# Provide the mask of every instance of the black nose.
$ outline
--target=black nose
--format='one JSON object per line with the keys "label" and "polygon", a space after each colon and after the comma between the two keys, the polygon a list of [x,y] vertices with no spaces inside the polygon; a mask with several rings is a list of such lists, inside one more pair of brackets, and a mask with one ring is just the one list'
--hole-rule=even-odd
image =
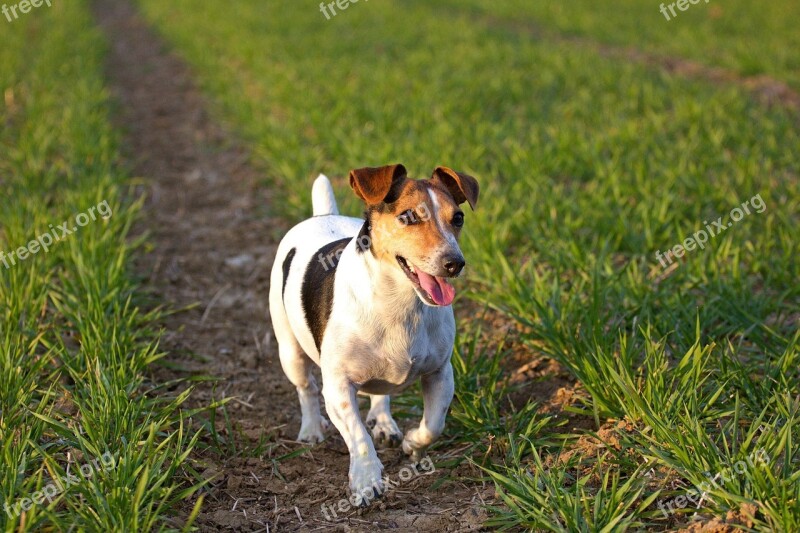
{"label": "black nose", "polygon": [[457,276],[462,270],[466,263],[462,256],[451,256],[446,258],[443,266],[448,273],[452,276]]}

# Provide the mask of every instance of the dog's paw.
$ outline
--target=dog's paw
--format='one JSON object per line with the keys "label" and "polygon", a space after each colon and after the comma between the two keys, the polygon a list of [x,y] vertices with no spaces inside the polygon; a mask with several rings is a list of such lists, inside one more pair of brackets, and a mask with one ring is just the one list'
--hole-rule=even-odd
{"label": "dog's paw", "polygon": [[297,441],[310,444],[316,444],[322,442],[325,438],[324,434],[330,426],[330,423],[323,417],[321,417],[317,420],[308,422],[304,421],[298,434]]}
{"label": "dog's paw", "polygon": [[412,429],[407,432],[402,444],[402,448],[405,454],[409,455],[413,463],[419,463],[426,455],[426,451],[427,447],[420,445],[415,439],[416,429]]}
{"label": "dog's paw", "polygon": [[354,460],[351,464],[349,477],[350,483],[350,489],[356,504],[362,507],[366,507],[376,499],[382,495],[385,489],[382,477],[383,467],[379,459],[375,458],[364,458],[360,460]]}
{"label": "dog's paw", "polygon": [[403,439],[403,435],[394,420],[390,418],[387,420],[376,421],[378,420],[367,418],[367,425],[371,430],[374,443],[377,449],[394,448],[400,446]]}

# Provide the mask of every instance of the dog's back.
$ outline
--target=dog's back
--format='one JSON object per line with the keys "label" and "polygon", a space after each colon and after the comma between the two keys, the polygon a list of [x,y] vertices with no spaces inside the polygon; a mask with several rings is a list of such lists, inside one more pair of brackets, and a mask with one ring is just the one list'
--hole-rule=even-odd
{"label": "dog's back", "polygon": [[[324,306],[329,304],[323,291],[331,290],[342,248],[357,234],[364,223],[363,219],[340,216],[331,184],[327,177],[320,175],[315,181],[312,191],[313,216],[294,226],[285,236],[280,243],[271,275],[270,300],[270,310],[277,337],[287,337],[290,333],[297,340],[305,353],[318,363],[317,337],[323,325],[318,322],[323,321]],[[306,316],[306,322],[290,321],[289,316]],[[303,289],[303,283],[314,287],[313,295]]]}

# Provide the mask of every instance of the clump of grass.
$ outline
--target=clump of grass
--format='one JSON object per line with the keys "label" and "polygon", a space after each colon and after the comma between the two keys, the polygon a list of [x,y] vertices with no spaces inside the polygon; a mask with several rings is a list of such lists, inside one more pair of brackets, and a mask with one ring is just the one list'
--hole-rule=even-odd
{"label": "clump of grass", "polygon": [[504,456],[513,444],[513,439],[521,435],[534,440],[541,446],[556,446],[558,437],[552,433],[554,428],[563,425],[563,421],[556,422],[553,417],[538,413],[538,405],[534,402],[526,402],[520,408],[513,405],[509,396],[515,387],[510,384],[503,362],[509,352],[502,343],[492,349],[480,343],[482,330],[478,327],[475,331],[467,333],[461,342],[457,342],[452,361],[456,385],[456,393],[449,415],[447,432],[455,437],[457,441],[471,444],[469,451],[483,454],[484,461],[489,459],[487,455]]}
{"label": "clump of grass", "polygon": [[546,467],[537,447],[525,438],[514,439],[506,465],[484,469],[488,476],[493,479],[507,508],[495,507],[495,516],[487,525],[495,526],[502,530],[521,527],[539,531],[569,532],[580,531],[621,531],[644,526],[647,522],[640,518],[648,506],[659,496],[659,492],[652,492],[644,498],[646,478],[641,476],[644,467],[636,468],[625,480],[619,469],[610,467],[607,463],[608,453],[594,458],[588,468],[579,466],[577,457]]}

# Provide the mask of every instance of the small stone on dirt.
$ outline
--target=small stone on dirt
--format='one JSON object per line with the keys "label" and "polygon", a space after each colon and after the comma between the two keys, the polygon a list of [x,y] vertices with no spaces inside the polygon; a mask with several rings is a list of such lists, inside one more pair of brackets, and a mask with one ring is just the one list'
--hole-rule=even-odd
{"label": "small stone on dirt", "polygon": [[250,265],[255,261],[252,255],[245,253],[226,259],[225,262],[226,265],[235,268],[242,268]]}

